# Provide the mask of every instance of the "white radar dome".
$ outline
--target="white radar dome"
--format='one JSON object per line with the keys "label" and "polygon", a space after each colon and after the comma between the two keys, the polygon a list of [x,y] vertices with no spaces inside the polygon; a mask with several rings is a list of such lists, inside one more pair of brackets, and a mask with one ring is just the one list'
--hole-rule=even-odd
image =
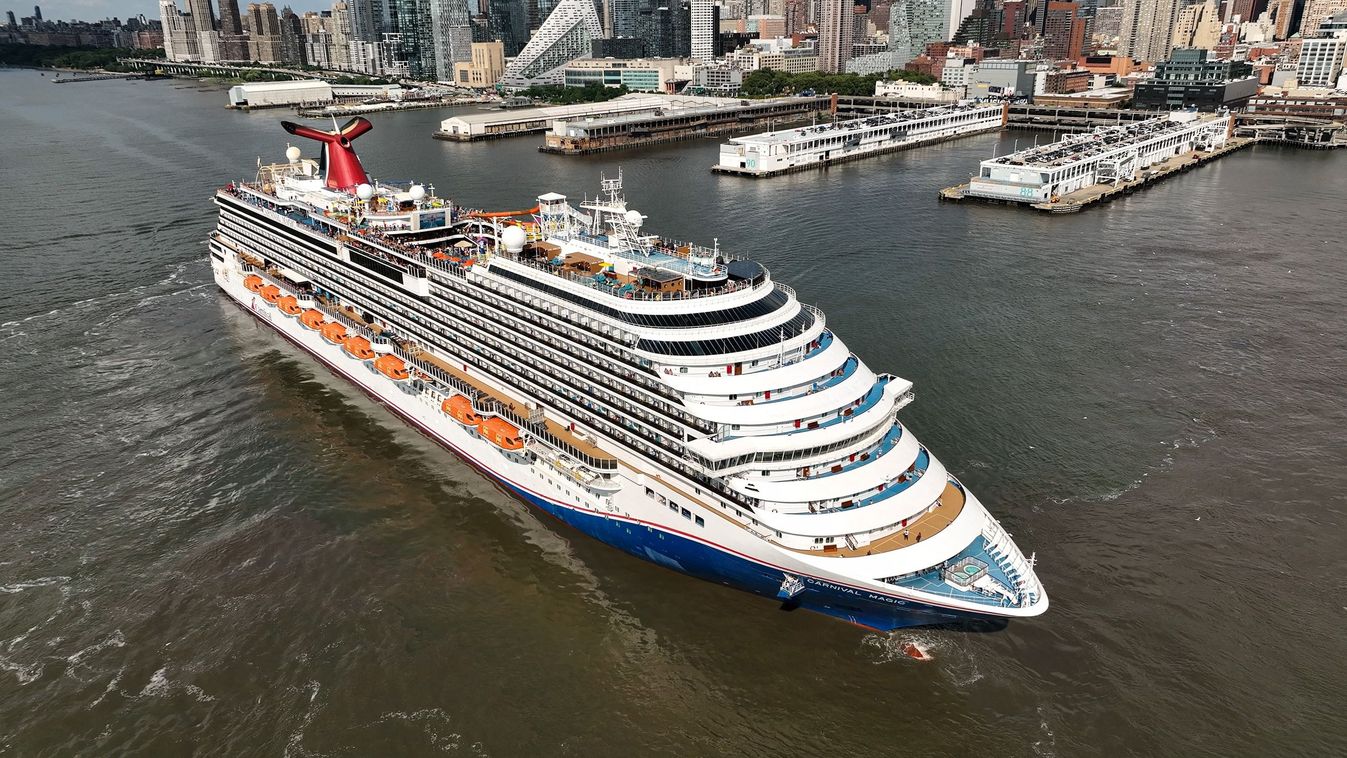
{"label": "white radar dome", "polygon": [[628,210],[625,215],[625,220],[630,224],[634,226],[640,226],[643,222],[644,216],[636,210]]}
{"label": "white radar dome", "polygon": [[288,161],[292,163],[299,162],[301,155],[301,151],[299,147],[295,146],[289,146],[287,149],[285,154]]}
{"label": "white radar dome", "polygon": [[356,194],[359,199],[367,201],[373,197],[374,191],[373,187],[369,184],[363,183],[356,186]]}
{"label": "white radar dome", "polygon": [[509,226],[501,234],[501,241],[507,251],[513,253],[521,252],[528,238],[525,232],[520,226]]}
{"label": "white radar dome", "polygon": [[409,192],[410,198],[415,202],[420,202],[426,195],[426,190],[424,186],[418,184],[410,187]]}

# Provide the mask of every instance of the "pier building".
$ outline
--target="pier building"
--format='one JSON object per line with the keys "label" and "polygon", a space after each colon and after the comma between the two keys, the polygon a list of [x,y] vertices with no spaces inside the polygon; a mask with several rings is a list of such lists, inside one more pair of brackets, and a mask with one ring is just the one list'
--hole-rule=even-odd
{"label": "pier building", "polygon": [[733,138],[721,146],[718,163],[712,168],[715,172],[760,178],[903,149],[960,136],[999,129],[1006,124],[1007,110],[1004,104],[973,103],[895,112],[855,119]]}

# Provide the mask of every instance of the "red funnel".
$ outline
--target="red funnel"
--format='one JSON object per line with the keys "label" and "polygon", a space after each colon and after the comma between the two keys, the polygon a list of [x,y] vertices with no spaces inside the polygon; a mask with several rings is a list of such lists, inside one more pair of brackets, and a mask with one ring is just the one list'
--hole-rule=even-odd
{"label": "red funnel", "polygon": [[324,131],[286,121],[282,122],[283,128],[291,134],[321,142],[323,147],[320,169],[324,172],[328,188],[347,190],[369,180],[351,144],[353,140],[372,129],[372,124],[361,116],[352,119],[335,132]]}

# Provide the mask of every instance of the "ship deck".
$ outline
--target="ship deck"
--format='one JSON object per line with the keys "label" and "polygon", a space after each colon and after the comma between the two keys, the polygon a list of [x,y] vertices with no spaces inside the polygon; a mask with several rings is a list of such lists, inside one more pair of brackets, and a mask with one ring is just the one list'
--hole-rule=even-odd
{"label": "ship deck", "polygon": [[842,546],[834,550],[794,550],[809,555],[827,557],[857,557],[893,551],[917,544],[919,535],[922,540],[930,539],[954,522],[961,513],[966,502],[966,494],[952,483],[948,483],[938,500],[939,506],[910,521],[906,528],[855,549]]}
{"label": "ship deck", "polygon": [[[528,419],[531,411],[525,404],[514,399],[429,352],[422,350],[416,357],[479,391],[484,398],[493,399],[512,415],[520,419]],[[549,433],[573,448],[577,452],[597,460],[617,461],[616,457],[593,443],[580,437],[565,426],[549,418],[544,418],[544,426]]]}

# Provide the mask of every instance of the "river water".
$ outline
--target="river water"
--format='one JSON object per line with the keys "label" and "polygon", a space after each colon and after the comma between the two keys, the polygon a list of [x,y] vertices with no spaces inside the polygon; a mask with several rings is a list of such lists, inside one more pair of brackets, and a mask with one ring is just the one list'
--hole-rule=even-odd
{"label": "river water", "polygon": [[[714,141],[572,159],[537,154],[538,137],[459,146],[430,139],[441,111],[381,115],[357,147],[376,177],[419,179],[476,208],[526,208],[538,192],[595,193],[600,173],[623,169],[629,198],[657,231],[753,255],[828,314],[830,325],[875,368],[913,379],[918,397],[903,418],[1033,552],[1054,605],[1045,616],[989,633],[920,630],[880,636],[634,560],[528,510],[233,307],[212,286],[203,241],[213,226],[212,189],[283,155],[282,112],[229,113],[221,88],[187,82],[102,82],[54,87],[33,71],[2,71],[0,297],[0,753],[19,755],[705,755],[1310,756],[1347,754],[1344,521],[1347,246],[1341,226],[1347,155],[1254,147],[1102,208],[1063,218],[999,207],[938,205],[935,191],[964,180],[979,160],[1033,134],[987,135],[763,182],[711,175]],[[936,660],[916,663],[898,652],[912,638],[928,645]]]}

